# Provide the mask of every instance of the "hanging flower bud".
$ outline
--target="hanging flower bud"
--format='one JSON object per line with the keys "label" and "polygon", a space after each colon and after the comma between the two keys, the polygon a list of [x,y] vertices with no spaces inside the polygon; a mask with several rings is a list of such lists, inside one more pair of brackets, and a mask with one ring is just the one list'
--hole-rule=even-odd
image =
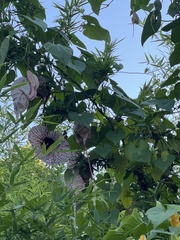
{"label": "hanging flower bud", "polygon": [[132,17],[131,21],[132,19],[132,24],[139,24],[140,22],[139,16],[138,16],[136,12],[134,12],[132,13]]}
{"label": "hanging flower bud", "polygon": [[91,135],[90,128],[86,126],[79,123],[75,123],[74,128],[74,134],[77,144],[81,144],[79,145],[83,144],[85,146],[87,141],[89,140]]}
{"label": "hanging flower bud", "polygon": [[29,80],[30,84],[30,92],[28,96],[29,100],[33,100],[37,95],[37,90],[39,86],[39,81],[36,75],[34,75],[29,69],[27,72],[27,80]]}
{"label": "hanging flower bud", "polygon": [[[16,119],[18,119],[20,113],[27,109],[27,108],[29,104],[29,100],[28,96],[30,92],[30,84],[28,83],[24,85],[16,88],[11,91],[11,95],[13,100],[14,107],[14,111],[16,116]],[[16,79],[12,85],[13,87],[22,83],[28,82],[26,81],[28,80],[24,77],[19,77],[21,78]]]}
{"label": "hanging flower bud", "polygon": [[[11,93],[12,99],[13,97],[14,110],[16,117],[17,120],[18,118],[20,113],[27,109],[29,104],[29,101],[33,100],[37,95],[37,89],[39,86],[39,81],[37,77],[30,71],[28,69],[27,74],[27,78],[23,77],[16,79],[12,85],[13,87],[18,85],[22,83],[22,86],[17,87],[12,90]],[[23,85],[23,83],[26,83],[26,82],[28,83]]]}

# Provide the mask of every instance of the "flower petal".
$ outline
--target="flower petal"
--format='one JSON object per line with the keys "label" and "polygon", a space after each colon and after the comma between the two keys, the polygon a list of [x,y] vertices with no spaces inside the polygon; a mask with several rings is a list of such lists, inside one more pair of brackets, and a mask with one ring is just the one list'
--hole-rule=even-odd
{"label": "flower petal", "polygon": [[[16,115],[16,119],[18,119],[20,112],[22,112],[27,109],[27,108],[29,104],[28,96],[30,92],[30,86],[28,83],[24,85],[16,88],[11,91],[11,95],[13,99],[14,107],[14,111]],[[25,79],[27,78],[21,77],[17,79],[16,79],[12,85],[13,86],[15,86],[19,84],[24,83],[28,80]]]}
{"label": "flower petal", "polygon": [[30,84],[30,92],[29,96],[28,96],[30,100],[34,100],[32,99],[36,98],[37,94],[37,90],[39,86],[39,81],[36,75],[34,74],[29,70],[27,72],[27,79],[29,80]]}

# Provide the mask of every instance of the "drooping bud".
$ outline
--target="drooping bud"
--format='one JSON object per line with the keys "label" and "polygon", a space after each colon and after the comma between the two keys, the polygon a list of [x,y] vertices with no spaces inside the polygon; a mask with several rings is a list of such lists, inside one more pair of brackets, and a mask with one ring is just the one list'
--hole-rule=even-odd
{"label": "drooping bud", "polygon": [[29,100],[28,96],[30,92],[30,86],[28,82],[26,85],[27,79],[25,77],[21,77],[17,79],[16,79],[12,85],[14,87],[24,83],[24,85],[18,87],[13,89],[11,92],[11,94],[13,101],[14,106],[14,110],[16,117],[17,120],[18,118],[20,113],[27,109],[27,108],[29,104]]}
{"label": "drooping bud", "polygon": [[74,134],[77,144],[81,144],[79,145],[83,144],[85,146],[87,141],[90,139],[91,133],[90,128],[86,126],[79,123],[75,123],[74,130]]}
{"label": "drooping bud", "polygon": [[37,90],[39,86],[39,81],[36,75],[34,75],[29,69],[27,72],[27,78],[30,83],[30,92],[28,98],[29,96],[29,100],[33,100],[37,95]]}
{"label": "drooping bud", "polygon": [[139,24],[140,22],[139,16],[138,16],[136,12],[134,12],[132,13],[132,17],[131,21],[132,19],[132,24]]}

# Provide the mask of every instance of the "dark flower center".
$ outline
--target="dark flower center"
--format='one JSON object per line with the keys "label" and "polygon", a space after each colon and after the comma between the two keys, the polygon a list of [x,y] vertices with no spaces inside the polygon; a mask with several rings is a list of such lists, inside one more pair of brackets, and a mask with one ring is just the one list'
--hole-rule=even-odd
{"label": "dark flower center", "polygon": [[43,143],[45,143],[46,147],[47,150],[55,141],[51,138],[46,137],[43,139]]}

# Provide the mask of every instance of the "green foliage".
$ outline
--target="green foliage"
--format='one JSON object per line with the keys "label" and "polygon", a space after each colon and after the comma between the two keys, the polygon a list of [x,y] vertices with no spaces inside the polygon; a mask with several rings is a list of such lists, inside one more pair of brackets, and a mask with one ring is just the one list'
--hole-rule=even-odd
{"label": "green foliage", "polygon": [[[179,205],[179,176],[180,130],[179,118],[174,118],[175,114],[180,112],[178,103],[180,87],[179,80],[179,1],[171,1],[168,13],[174,19],[162,28],[163,33],[158,31],[161,27],[161,1],[156,0],[153,4],[149,1],[139,0],[131,0],[131,13],[142,9],[149,12],[142,33],[142,45],[152,36],[160,36],[161,44],[168,48],[170,57],[168,64],[164,57],[157,59],[150,55],[146,57],[147,63],[155,68],[152,80],[141,88],[139,95],[136,99],[131,99],[111,77],[123,68],[114,52],[119,42],[111,40],[109,31],[101,27],[96,15],[105,7],[110,6],[101,0],[97,1],[83,0],[71,1],[65,0],[63,5],[53,4],[60,11],[54,27],[48,27],[45,21],[45,10],[38,0],[28,1],[9,1],[0,2],[1,22],[0,73],[1,77],[0,86],[1,93],[0,122],[1,140],[0,173],[0,239],[102,239],[106,240],[115,239],[139,239],[141,235],[146,235],[147,239],[178,239],[180,234],[179,228],[170,226],[169,217],[180,212]],[[56,129],[68,132],[68,141],[73,151],[83,153],[77,157],[75,168],[67,169],[65,165],[47,166],[37,159],[27,142],[28,125],[38,123],[46,123],[50,131]],[[37,91],[37,98],[31,101],[26,112],[21,114],[20,119],[16,121],[13,115],[10,94],[16,73],[25,75],[28,69],[40,79],[40,86]],[[91,129],[91,137],[84,146],[79,146],[76,142],[72,127],[74,122],[82,124]],[[69,187],[73,180],[80,172],[86,176],[90,166],[94,175],[94,180],[87,182],[87,186],[81,191],[76,191],[65,186],[64,180]],[[90,52],[77,34],[80,29],[88,39],[101,40],[105,50]],[[42,146],[43,153],[47,154],[55,148],[63,139],[58,139],[47,150]],[[93,12],[88,13],[88,3]]]}
{"label": "green foliage", "polygon": [[91,16],[84,15],[82,18],[87,21],[87,24],[84,24],[83,27],[83,34],[89,38],[92,39],[99,40],[103,40],[107,42],[110,42],[110,37],[109,32],[105,29],[101,27],[97,19]]}
{"label": "green foliage", "polygon": [[98,15],[99,14],[102,3],[106,1],[104,0],[98,0],[96,1],[90,0],[87,1],[91,4],[91,7],[94,13],[96,13]]}
{"label": "green foliage", "polygon": [[161,11],[162,5],[160,1],[161,0],[157,0],[154,2],[154,6],[155,10],[151,11],[148,16],[144,25],[141,39],[142,46],[144,44],[146,40],[157,32],[161,25]]}
{"label": "green foliage", "polygon": [[10,39],[6,38],[2,41],[0,51],[0,61],[1,67],[2,65],[4,62],[4,61],[6,58],[9,47],[9,40]]}

